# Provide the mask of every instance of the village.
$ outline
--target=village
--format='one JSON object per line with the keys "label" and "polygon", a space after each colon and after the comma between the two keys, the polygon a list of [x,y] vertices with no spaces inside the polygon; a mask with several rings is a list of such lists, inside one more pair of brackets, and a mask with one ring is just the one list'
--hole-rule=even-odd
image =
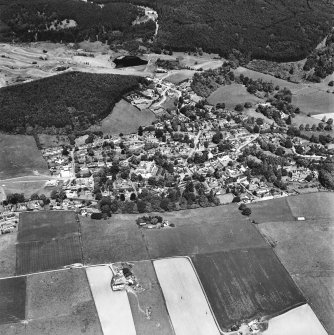
{"label": "village", "polygon": [[[190,208],[213,206],[235,202],[248,203],[321,190],[316,167],[317,162],[326,158],[326,155],[315,155],[316,148],[324,152],[322,143],[315,144],[305,139],[289,135],[288,125],[265,122],[256,108],[252,107],[254,113],[258,113],[258,118],[233,110],[226,109],[222,103],[212,106],[194,92],[191,87],[191,79],[176,85],[165,81],[161,78],[148,79],[151,83],[140,92],[133,92],[124,98],[140,110],[148,107],[157,115],[157,120],[152,125],[139,128],[137,133],[128,134],[106,135],[90,133],[76,140],[76,145],[69,147],[59,146],[41,150],[48,165],[52,177],[45,185],[53,189],[49,199],[41,199],[37,196],[24,203],[5,203],[3,207],[3,218],[9,213],[27,210],[39,210],[43,208],[74,210],[84,216],[106,217],[114,213],[143,213],[153,211],[169,211]],[[9,232],[12,226],[4,218],[0,231]],[[169,108],[164,108],[166,100],[172,103]],[[282,121],[287,117],[282,114]]]}

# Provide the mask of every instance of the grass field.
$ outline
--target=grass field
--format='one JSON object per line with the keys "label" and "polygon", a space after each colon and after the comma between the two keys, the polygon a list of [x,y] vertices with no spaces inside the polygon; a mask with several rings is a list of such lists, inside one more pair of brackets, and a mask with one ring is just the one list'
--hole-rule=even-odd
{"label": "grass field", "polygon": [[164,79],[174,84],[178,84],[188,79],[192,78],[195,72],[196,71],[190,70],[179,70],[175,72],[173,72]]}
{"label": "grass field", "polygon": [[22,277],[8,278],[0,280],[0,325],[7,323],[17,322],[25,319],[25,312],[26,290],[26,277]]}
{"label": "grass field", "polygon": [[122,261],[133,261],[145,259],[149,259],[141,233],[135,223],[135,216],[133,216],[133,221],[131,220],[127,222],[125,221],[119,220],[115,214],[110,221],[97,221],[84,218],[80,218],[82,235],[84,259],[86,264],[97,264]]}
{"label": "grass field", "polygon": [[128,296],[136,330],[136,335],[145,335],[149,334],[160,335],[174,335],[174,333],[161,290],[154,268],[151,261],[141,261],[132,263],[132,270],[143,290],[138,291],[130,290],[128,292]]}
{"label": "grass field", "polygon": [[47,241],[39,241],[20,243],[16,244],[16,274],[25,274],[49,270],[58,269],[66,265],[83,262],[81,250],[81,242],[79,236],[72,236],[74,237],[54,239]]}
{"label": "grass field", "polygon": [[269,324],[267,330],[263,332],[263,335],[282,335],[280,334],[289,335],[327,335],[325,330],[317,318],[312,310],[309,305],[305,304],[289,311],[281,315],[275,317],[269,320]]}
{"label": "grass field", "polygon": [[193,262],[200,279],[221,329],[228,330],[233,324],[253,319],[262,316],[275,315],[305,302],[304,298],[286,271],[273,252],[270,247],[260,248],[242,249],[225,252],[197,255],[192,257]]}
{"label": "grass field", "polygon": [[316,192],[318,193],[313,193],[290,197],[287,198],[288,203],[292,213],[295,216],[303,216],[308,219],[312,219],[329,218],[334,219],[334,193],[330,192]]}
{"label": "grass field", "polygon": [[136,335],[136,332],[126,291],[112,291],[110,283],[113,276],[113,274],[109,266],[98,266],[96,267],[86,268],[87,276],[94,300],[104,335],[112,334],[113,335]]}
{"label": "grass field", "polygon": [[[263,216],[261,224],[256,225],[265,238],[275,247],[274,249],[279,258],[301,290],[318,317],[324,325],[329,334],[334,334],[334,296],[333,292],[334,278],[334,250],[333,245],[334,237],[333,202],[334,194],[322,192],[320,193],[306,194],[287,198],[290,206],[293,216],[304,216],[307,221],[284,220],[286,221],[273,221],[269,211],[267,217]],[[270,206],[274,208],[275,200]]]}
{"label": "grass field", "polygon": [[137,132],[140,125],[144,126],[149,125],[156,120],[155,116],[151,111],[147,110],[140,110],[135,107],[123,99],[117,103],[110,114],[105,118],[101,122],[101,126],[93,127],[100,130],[105,134],[117,135],[121,133],[127,134]]}
{"label": "grass field", "polygon": [[171,258],[169,259],[163,259],[154,261],[153,263],[166,303],[176,335],[216,335],[220,334],[201,286],[190,262],[187,258]]}
{"label": "grass field", "polygon": [[19,225],[18,242],[43,241],[49,240],[55,238],[69,237],[73,235],[78,234],[79,226],[76,220],[76,214],[72,211],[41,211],[39,212],[24,212],[20,214]]}
{"label": "grass field", "polygon": [[185,256],[193,254],[249,247],[265,246],[266,243],[252,224],[238,211],[236,206],[230,205],[211,208],[205,208],[168,213],[164,213],[164,218],[170,222],[176,224],[176,228],[156,230],[141,230],[136,226],[135,221],[138,215],[114,215],[110,220],[98,222],[80,217],[85,264],[99,264],[108,262],[129,261],[134,261],[177,256]]}
{"label": "grass field", "polygon": [[288,202],[288,197],[284,197],[280,198],[277,198],[273,200],[268,200],[259,202],[255,202],[249,205],[252,211],[251,217],[258,223],[268,222],[285,221],[290,221],[295,219]]}
{"label": "grass field", "polygon": [[230,84],[232,85],[221,86],[209,96],[207,100],[210,104],[215,105],[218,103],[225,102],[226,108],[230,109],[234,109],[237,104],[243,104],[246,102],[251,102],[253,105],[257,103],[262,101],[262,100],[251,94],[247,92],[246,88],[240,84]]}
{"label": "grass field", "polygon": [[15,244],[16,242],[17,234],[18,233],[14,232],[9,234],[0,235],[0,278],[2,277],[13,276],[15,272],[16,256]]}
{"label": "grass field", "polygon": [[46,162],[43,158],[40,151],[38,150],[34,139],[32,136],[16,135],[7,135],[0,133],[0,180],[3,179],[12,178],[20,176],[24,176],[40,174],[49,175],[49,171]]}
{"label": "grass field", "polygon": [[[45,333],[52,334],[50,333],[65,331],[64,334],[68,333],[102,334],[102,333],[93,299],[90,290],[85,270],[83,269],[70,269],[66,270],[35,274],[27,277],[27,291],[26,318],[32,320],[32,325],[36,328],[48,323],[54,326],[54,330],[49,328],[45,329]],[[73,321],[71,326],[68,321]],[[61,324],[66,320],[64,325]]]}

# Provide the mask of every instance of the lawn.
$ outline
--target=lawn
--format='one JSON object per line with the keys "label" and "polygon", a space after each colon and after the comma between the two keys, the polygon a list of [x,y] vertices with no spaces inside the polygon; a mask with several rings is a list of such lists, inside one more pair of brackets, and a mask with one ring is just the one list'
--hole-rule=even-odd
{"label": "lawn", "polygon": [[[333,245],[334,237],[334,222],[332,216],[326,219],[320,218],[303,221],[270,222],[257,225],[258,228],[264,236],[272,241],[275,246],[274,250],[285,267],[301,290],[318,317],[323,323],[330,334],[334,333],[334,296],[333,292],[334,274],[334,249]],[[313,203],[311,199],[305,199],[305,205],[306,211],[312,213]],[[302,213],[308,217],[304,210]],[[310,205],[310,210],[306,207]]]}
{"label": "lawn", "polygon": [[270,247],[259,248],[242,249],[225,252],[198,255],[192,256],[192,260],[221,329],[227,330],[234,324],[253,319],[262,316],[275,315],[306,302],[304,298]]}
{"label": "lawn", "polygon": [[162,290],[173,326],[176,335],[216,335],[220,334],[213,316],[210,307],[191,263],[188,258],[171,258],[167,259],[154,260],[153,264]]}
{"label": "lawn", "polygon": [[76,236],[72,236],[74,237],[54,239],[47,241],[37,241],[20,243],[16,244],[16,274],[24,274],[57,269],[61,268],[66,265],[83,262],[81,248],[81,242],[80,237]]}
{"label": "lawn", "polygon": [[41,241],[44,241],[56,238],[70,237],[79,233],[79,225],[77,221],[75,212],[71,211],[41,211],[37,212],[24,212],[20,214],[19,225],[18,242]]}
{"label": "lawn", "polygon": [[39,174],[49,175],[49,171],[46,162],[37,148],[35,140],[32,136],[16,135],[7,135],[0,133],[0,180],[22,176],[27,176]]}
{"label": "lawn", "polygon": [[86,268],[86,271],[90,287],[94,300],[103,332],[103,334],[122,335],[136,335],[136,332],[126,291],[113,291],[111,288],[111,280],[113,276],[113,272],[109,266],[97,266],[95,267]]}
{"label": "lawn", "polygon": [[[22,276],[23,277],[8,278],[0,280],[0,325],[4,324],[9,323],[17,322],[25,319],[25,312],[26,290],[26,277]],[[1,332],[1,325],[0,327],[0,334]]]}
{"label": "lawn", "polygon": [[105,134],[117,135],[121,133],[126,134],[137,132],[139,126],[151,125],[152,122],[156,120],[154,113],[148,110],[140,110],[138,109],[128,102],[123,99],[117,103],[110,114],[105,118],[101,122],[101,126],[93,127],[100,130]]}
{"label": "lawn", "polygon": [[238,84],[233,84],[229,85],[221,86],[208,97],[208,102],[213,105],[224,102],[226,106],[226,108],[230,109],[234,109],[237,104],[243,104],[246,102],[250,102],[254,105],[259,102],[263,102],[263,100],[258,98],[255,96],[247,92],[247,90],[244,85]]}
{"label": "lawn", "polygon": [[145,335],[149,334],[162,335],[174,335],[174,333],[166,307],[164,298],[153,266],[151,261],[141,261],[132,263],[132,270],[143,290],[136,291],[132,290],[128,290],[128,296],[135,325],[137,335]]}
{"label": "lawn", "polygon": [[17,232],[13,232],[8,234],[0,235],[0,278],[2,277],[13,276],[15,272],[16,257],[15,242],[16,244]]}

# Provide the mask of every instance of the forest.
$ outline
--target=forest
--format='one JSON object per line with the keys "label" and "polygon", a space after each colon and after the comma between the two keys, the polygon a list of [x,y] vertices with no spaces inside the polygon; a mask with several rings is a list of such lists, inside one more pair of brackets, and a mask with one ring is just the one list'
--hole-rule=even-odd
{"label": "forest", "polygon": [[119,101],[122,95],[138,87],[139,83],[144,82],[145,79],[140,77],[105,74],[92,74],[76,72],[71,72],[18,85],[5,87],[0,89],[0,103],[1,107],[0,112],[0,130],[11,133],[25,133],[30,129],[45,129],[49,127],[65,128],[70,132],[84,130],[90,126],[108,115],[112,110],[115,103]]}
{"label": "forest", "polygon": [[108,3],[123,2],[149,6],[157,10],[159,17],[159,29],[157,42],[162,48],[184,51],[193,50],[200,47],[205,51],[215,52],[225,57],[235,49],[240,50],[246,57],[279,61],[293,61],[305,58],[329,32],[334,23],[334,2],[326,0],[231,0],[124,0],[93,0],[98,3]]}
{"label": "forest", "polygon": [[[89,2],[73,0],[0,0],[0,40],[8,42],[14,40],[21,42],[25,42],[49,40],[53,42],[78,42],[89,39],[93,41],[97,40],[111,44],[120,44],[124,42],[128,42],[140,37],[145,41],[153,37],[156,25],[152,22],[143,23],[138,25],[132,25],[132,22],[140,15],[144,14],[142,10],[136,6],[126,2],[108,3],[102,6]],[[72,27],[63,28],[61,24],[63,20],[74,20],[77,25]]]}

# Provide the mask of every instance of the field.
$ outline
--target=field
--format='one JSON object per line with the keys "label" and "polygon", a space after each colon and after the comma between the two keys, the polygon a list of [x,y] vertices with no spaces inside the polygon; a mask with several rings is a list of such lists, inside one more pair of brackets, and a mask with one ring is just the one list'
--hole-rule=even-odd
{"label": "field", "polygon": [[41,211],[39,212],[24,212],[20,214],[18,238],[18,242],[43,241],[49,240],[54,238],[69,237],[79,233],[79,226],[76,220],[76,214],[72,211]]}
{"label": "field", "polygon": [[175,228],[156,230],[140,230],[134,222],[139,215],[114,215],[110,220],[97,222],[84,218],[80,218],[82,234],[84,258],[87,264],[99,264],[109,262],[145,260],[165,257],[182,256],[193,254],[249,247],[266,246],[265,242],[258,232],[246,218],[242,216],[234,205],[211,208],[205,208],[168,213],[164,213],[164,218],[170,222],[176,224]]}
{"label": "field", "polygon": [[103,334],[124,335],[124,334],[131,335],[136,335],[136,332],[126,291],[120,291],[116,292],[112,291],[110,283],[113,275],[113,273],[109,266],[98,266],[96,267],[86,268],[87,276],[94,300],[103,332]]}
{"label": "field", "polygon": [[83,262],[81,250],[81,241],[79,237],[73,236],[74,237],[54,239],[47,241],[37,241],[20,243],[16,244],[16,274],[23,274],[32,273],[60,268],[66,265]]}
{"label": "field", "polygon": [[151,111],[147,110],[140,110],[133,106],[133,105],[122,99],[122,100],[117,103],[110,114],[110,115],[101,121],[101,127],[97,126],[93,128],[100,129],[105,134],[117,135],[121,133],[126,134],[137,132],[139,126],[151,125],[152,122],[156,120],[155,116]]}
{"label": "field", "polygon": [[277,198],[273,200],[267,200],[253,203],[249,205],[252,211],[251,217],[258,223],[268,222],[285,221],[291,221],[295,219],[294,215],[291,211],[288,201],[289,197],[283,197],[281,198]]}
{"label": "field", "polygon": [[216,105],[217,103],[224,102],[226,106],[226,108],[230,109],[234,109],[237,104],[243,104],[246,102],[251,102],[253,105],[262,101],[262,100],[251,94],[247,92],[246,88],[240,84],[230,84],[232,85],[221,86],[208,97],[208,102],[213,105]]}
{"label": "field", "polygon": [[142,261],[131,263],[133,272],[143,290],[136,291],[134,290],[128,290],[128,297],[135,325],[137,335],[145,335],[149,334],[162,335],[174,335],[174,333],[161,290],[154,268],[151,261]]}
{"label": "field", "polygon": [[269,324],[267,330],[263,332],[263,335],[307,335],[307,334],[314,335],[328,335],[310,307],[306,304],[289,311],[281,315],[275,317],[269,320]]}
{"label": "field", "polygon": [[0,280],[0,297],[1,295],[0,304],[0,325],[7,323],[17,322],[25,319],[25,312],[26,290],[26,277],[16,277],[14,278],[8,278]]}
{"label": "field", "polygon": [[141,232],[135,224],[135,217],[129,222],[118,220],[117,216],[113,216],[111,220],[98,222],[84,218],[80,218],[81,222],[83,249],[85,264],[97,264],[124,261],[133,261],[145,259],[149,259],[142,237]]}
{"label": "field", "polygon": [[259,248],[242,249],[224,252],[192,256],[193,263],[201,281],[210,303],[221,329],[227,330],[234,324],[253,319],[262,316],[274,315],[297,306],[306,301],[286,271],[273,252],[270,247]]}
{"label": "field", "polygon": [[157,260],[153,263],[166,303],[172,322],[174,329],[176,335],[189,335],[193,334],[200,335],[216,335],[220,334],[201,286],[192,266],[190,262],[187,258],[173,258],[169,259]]}
{"label": "field", "polygon": [[334,219],[334,193],[330,192],[318,192],[316,193],[312,193],[299,196],[288,197],[287,200],[292,213],[295,217],[299,216],[303,216],[308,219],[313,219],[317,220],[323,218],[329,218]]}
{"label": "field", "polygon": [[329,113],[333,112],[334,98],[334,94],[323,91],[318,90],[315,88],[306,88],[308,89],[301,90],[293,94],[292,101],[293,104],[299,107],[302,113],[306,114],[310,113],[311,114],[322,114]]}
{"label": "field", "polygon": [[[330,334],[334,334],[334,296],[333,292],[334,274],[334,250],[333,246],[334,234],[334,224],[333,217],[334,213],[333,202],[334,194],[322,192],[302,195],[287,198],[293,216],[304,216],[307,221],[298,221],[285,219],[285,221],[273,220],[269,211],[262,218],[261,223],[256,226],[265,238],[274,246],[274,250],[277,255],[296,283],[301,290],[318,317]],[[275,208],[275,204],[276,200],[271,201],[270,207]]]}
{"label": "field", "polygon": [[0,235],[0,278],[2,277],[13,276],[15,272],[16,257],[15,242],[16,244],[17,232],[13,232],[9,234]]}
{"label": "field", "polygon": [[46,324],[53,325],[54,329],[50,328],[44,329],[45,333],[54,334],[54,332],[59,333],[63,331],[66,333],[76,334],[82,331],[88,334],[102,334],[95,306],[93,301],[85,271],[84,269],[70,269],[32,275],[27,277],[27,290],[26,319],[33,320],[31,325],[32,329],[41,327]]}
{"label": "field", "polygon": [[165,80],[170,82],[174,84],[178,84],[188,79],[192,78],[195,72],[196,71],[190,70],[179,70],[174,72],[173,72],[166,77],[165,76]]}
{"label": "field", "polygon": [[0,133],[0,180],[3,179],[12,178],[20,176],[36,175],[37,174],[49,175],[49,171],[46,163],[37,147],[34,139],[32,136],[16,135],[6,135]]}

